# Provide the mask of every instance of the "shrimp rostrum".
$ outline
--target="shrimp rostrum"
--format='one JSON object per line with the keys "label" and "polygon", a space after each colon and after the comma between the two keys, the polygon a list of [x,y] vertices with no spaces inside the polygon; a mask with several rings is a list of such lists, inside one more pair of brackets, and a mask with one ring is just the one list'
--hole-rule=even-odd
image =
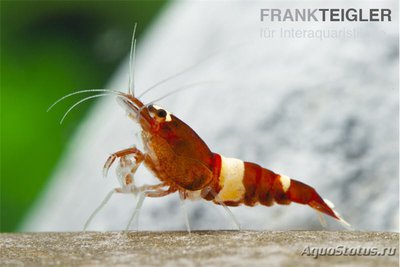
{"label": "shrimp rostrum", "polygon": [[[199,137],[193,129],[177,117],[165,109],[152,103],[145,104],[129,89],[127,93],[102,89],[81,91],[77,92],[99,91],[104,93],[98,96],[111,94],[116,96],[119,102],[127,112],[128,116],[140,126],[143,145],[142,151],[135,147],[128,148],[114,153],[107,159],[104,168],[105,175],[114,162],[118,159],[117,174],[121,187],[115,189],[106,197],[101,206],[105,204],[113,193],[132,193],[140,196],[134,213],[131,218],[130,223],[137,214],[145,197],[161,197],[178,192],[182,201],[186,199],[204,199],[223,206],[229,213],[238,225],[228,207],[242,205],[253,206],[259,204],[271,207],[274,203],[287,205],[293,202],[309,206],[319,212],[330,216],[343,223],[347,224],[334,209],[331,202],[322,198],[315,189],[308,185],[284,175],[276,173],[257,164],[223,156],[217,153],[212,152],[205,142]],[[159,184],[136,186],[134,180],[134,176],[137,169],[142,163],[159,180]],[[84,228],[86,228],[93,217],[99,210],[98,208],[89,219]],[[130,81],[129,88],[133,87]]]}

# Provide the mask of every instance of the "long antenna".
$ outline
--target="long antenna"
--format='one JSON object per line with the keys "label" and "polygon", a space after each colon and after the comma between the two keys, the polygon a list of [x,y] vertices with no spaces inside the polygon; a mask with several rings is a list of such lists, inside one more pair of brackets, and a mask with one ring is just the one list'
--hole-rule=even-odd
{"label": "long antenna", "polygon": [[136,43],[135,36],[137,25],[137,23],[135,23],[132,36],[130,53],[129,72],[129,79],[128,90],[128,94],[134,96],[134,67],[136,51]]}
{"label": "long antenna", "polygon": [[208,59],[210,57],[207,57],[196,63],[175,74],[164,79],[154,84],[150,87],[140,94],[138,98],[141,98],[150,91],[162,84],[166,83],[166,82],[184,74],[188,72],[193,69],[199,65],[204,61]]}
{"label": "long antenna", "polygon": [[199,81],[201,82],[197,82],[183,86],[173,90],[166,94],[156,99],[151,101],[147,104],[146,105],[154,104],[154,103],[159,101],[174,94],[184,90],[198,86],[204,84],[208,84],[206,83],[212,84],[219,83],[219,81]]}
{"label": "long antenna", "polygon": [[[227,49],[220,49],[213,52],[194,64],[191,65],[179,72],[175,74],[157,82],[140,94],[137,98],[141,98],[149,92],[155,88],[171,80],[188,72],[202,64],[211,58],[216,55],[220,55],[222,53],[227,51]],[[231,49],[245,45],[247,43],[241,43],[230,47],[229,49]]]}

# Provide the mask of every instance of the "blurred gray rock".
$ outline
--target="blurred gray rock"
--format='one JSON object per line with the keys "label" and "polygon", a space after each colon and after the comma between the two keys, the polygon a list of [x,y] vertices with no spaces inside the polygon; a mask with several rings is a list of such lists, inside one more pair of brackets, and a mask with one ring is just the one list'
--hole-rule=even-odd
{"label": "blurred gray rock", "polygon": [[[324,197],[336,204],[337,209],[356,229],[398,231],[399,205],[399,173],[398,30],[397,14],[393,23],[263,23],[259,21],[259,9],[269,7],[291,7],[287,4],[241,1],[229,3],[179,1],[170,5],[138,44],[137,62],[135,75],[137,92],[142,92],[156,82],[179,72],[198,61],[202,62],[188,72],[156,89],[144,97],[144,101],[151,101],[179,87],[201,81],[220,81],[181,92],[162,100],[160,104],[189,124],[208,143],[212,150],[226,156],[252,161],[311,185]],[[135,133],[139,130],[112,98],[99,102],[71,140],[70,147],[56,170],[46,192],[31,213],[22,229],[30,231],[63,231],[80,230],[88,216],[101,201],[107,192],[118,185],[112,170],[107,180],[101,178],[102,167],[109,154],[138,142]],[[245,229],[321,229],[313,209],[293,204],[289,206],[231,208]],[[183,217],[180,211],[178,197],[174,195],[158,199],[146,199],[141,215],[139,230],[170,230],[185,229]],[[112,230],[123,229],[135,205],[133,196],[120,195],[114,197],[95,219],[90,230]],[[194,229],[231,229],[232,225],[221,208],[204,201],[188,204],[189,218]],[[282,28],[325,30],[339,30],[343,28],[357,32],[356,38],[328,39],[302,38],[260,38],[260,30],[267,27],[278,31]],[[128,65],[126,61],[107,87],[125,91],[128,79]],[[155,180],[141,167],[136,177],[139,184]],[[322,7],[322,1],[305,2],[301,8]],[[398,10],[396,1],[384,1],[384,7]],[[329,230],[339,227],[333,220],[329,220]],[[360,2],[346,4],[359,7]]]}

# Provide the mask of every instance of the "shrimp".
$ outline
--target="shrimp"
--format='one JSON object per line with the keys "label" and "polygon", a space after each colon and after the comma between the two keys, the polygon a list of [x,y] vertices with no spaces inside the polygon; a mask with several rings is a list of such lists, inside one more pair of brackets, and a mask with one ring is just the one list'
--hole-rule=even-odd
{"label": "shrimp", "polygon": [[[100,94],[87,97],[78,102],[69,109],[62,119],[77,105],[89,99],[109,95],[115,95],[119,103],[127,111],[127,116],[140,126],[143,151],[134,146],[114,153],[107,159],[103,169],[103,175],[107,176],[108,171],[118,158],[117,175],[121,187],[113,189],[106,197],[102,203],[91,215],[85,225],[85,230],[97,212],[107,203],[113,193],[134,194],[139,196],[135,210],[130,219],[127,228],[137,216],[146,197],[157,198],[178,192],[184,209],[183,200],[188,199],[203,199],[223,206],[236,225],[240,230],[240,225],[228,208],[230,206],[246,205],[251,207],[260,204],[266,206],[270,206],[274,204],[288,205],[292,202],[309,206],[319,212],[334,218],[345,225],[349,225],[335,210],[331,202],[322,198],[313,187],[291,178],[285,175],[276,173],[255,163],[247,162],[234,158],[226,157],[212,151],[194,130],[188,125],[166,109],[151,102],[147,104],[143,103],[134,93],[132,66],[136,48],[136,41],[133,32],[130,60],[129,88],[127,93],[104,89],[83,90],[64,96],[53,104],[49,109],[62,100],[72,95],[88,92],[103,92]],[[159,180],[159,184],[136,186],[134,180],[136,170],[142,164]],[[186,229],[190,232],[189,222],[186,216]],[[142,94],[142,96],[160,83],[158,83]]]}

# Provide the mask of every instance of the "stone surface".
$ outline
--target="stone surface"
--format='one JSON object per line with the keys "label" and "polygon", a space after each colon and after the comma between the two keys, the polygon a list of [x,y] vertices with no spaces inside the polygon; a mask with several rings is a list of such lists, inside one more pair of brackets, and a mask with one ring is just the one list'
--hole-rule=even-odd
{"label": "stone surface", "polygon": [[[35,233],[1,234],[0,239],[1,249],[0,266],[38,266],[42,265],[81,266],[226,266],[363,266],[399,266],[399,234],[386,232],[288,231],[199,231],[189,234],[185,232],[95,232]],[[392,248],[392,256],[343,255],[339,256],[307,256],[307,251],[311,252],[313,248],[335,248],[342,245],[342,252],[347,248],[349,254],[353,254],[356,249],[367,249],[376,248],[377,252],[383,252],[385,248]]]}

